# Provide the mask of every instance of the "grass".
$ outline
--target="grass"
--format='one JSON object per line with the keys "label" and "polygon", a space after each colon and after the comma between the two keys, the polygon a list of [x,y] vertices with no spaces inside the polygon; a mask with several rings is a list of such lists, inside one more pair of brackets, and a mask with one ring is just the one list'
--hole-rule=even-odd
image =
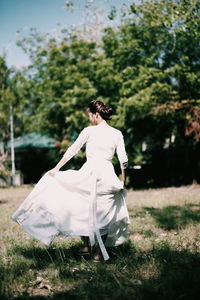
{"label": "grass", "polygon": [[111,258],[107,263],[94,264],[91,260],[77,257],[75,253],[81,243],[80,239],[56,239],[51,247],[47,248],[41,245],[26,234],[21,227],[9,218],[33,187],[27,186],[16,188],[6,188],[0,189],[0,293],[0,299],[30,299],[36,300],[43,299],[57,299],[61,300],[68,299],[155,299],[169,300],[178,299],[191,300],[199,298],[200,288],[200,186],[196,185],[176,188],[154,189],[139,191],[128,191],[128,206],[132,223],[130,239],[124,245],[109,250]]}

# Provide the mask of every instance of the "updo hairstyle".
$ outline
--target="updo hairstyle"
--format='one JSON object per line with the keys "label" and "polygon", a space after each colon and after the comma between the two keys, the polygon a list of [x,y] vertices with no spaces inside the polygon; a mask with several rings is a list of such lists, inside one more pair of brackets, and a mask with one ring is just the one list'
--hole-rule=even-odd
{"label": "updo hairstyle", "polygon": [[107,106],[102,102],[98,100],[92,100],[89,104],[88,109],[91,113],[96,114],[94,113],[99,113],[101,117],[105,120],[110,120],[112,117],[112,108],[110,108]]}

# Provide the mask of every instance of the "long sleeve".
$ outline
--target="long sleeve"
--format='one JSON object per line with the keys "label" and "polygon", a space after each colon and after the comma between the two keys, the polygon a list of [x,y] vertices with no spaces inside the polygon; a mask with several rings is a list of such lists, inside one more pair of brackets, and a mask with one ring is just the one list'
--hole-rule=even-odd
{"label": "long sleeve", "polygon": [[120,165],[122,169],[126,169],[128,165],[128,159],[125,148],[124,139],[122,133],[120,132],[118,140],[118,142],[116,150],[118,158],[119,159]]}
{"label": "long sleeve", "polygon": [[86,128],[82,130],[78,137],[75,141],[67,150],[64,154],[63,157],[64,157],[68,160],[69,160],[79,152],[79,151],[82,147],[87,141],[88,137],[88,133]]}

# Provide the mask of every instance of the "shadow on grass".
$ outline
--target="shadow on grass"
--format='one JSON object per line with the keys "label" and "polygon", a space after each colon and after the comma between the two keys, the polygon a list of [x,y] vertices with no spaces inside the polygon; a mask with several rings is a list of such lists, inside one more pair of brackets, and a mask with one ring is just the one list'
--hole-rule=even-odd
{"label": "shadow on grass", "polygon": [[[158,249],[151,252],[147,252],[119,263],[118,270],[108,268],[107,266],[101,266],[97,267],[97,272],[89,282],[83,282],[67,295],[65,296],[78,296],[83,299],[135,299],[142,300],[146,299],[163,300],[176,300],[174,299],[195,300],[197,299],[200,291],[199,282],[199,275],[200,259],[199,255],[195,255],[187,252],[176,252],[166,248],[167,249]],[[145,276],[138,276],[138,270],[141,268],[146,268],[146,273],[148,273],[148,264],[155,263],[155,260],[159,267],[157,275],[151,276],[147,279],[144,279]],[[123,268],[127,268],[125,272],[122,272]],[[52,299],[57,299],[56,297]]]}
{"label": "shadow on grass", "polygon": [[0,199],[0,204],[4,204],[8,202],[8,200],[6,200],[2,199],[1,201]]}
{"label": "shadow on grass", "polygon": [[188,204],[184,206],[167,206],[161,209],[152,207],[144,207],[145,210],[149,212],[151,216],[155,219],[157,224],[162,228],[166,230],[170,230],[184,228],[190,223],[195,223],[200,222],[200,205],[190,204]]}
{"label": "shadow on grass", "polygon": [[[200,258],[200,253],[191,253],[186,250],[176,251],[171,249],[167,243],[158,244],[156,247],[149,251],[137,251],[131,242],[129,242],[121,247],[111,250],[112,256],[110,262],[98,264],[87,264],[84,268],[77,259],[70,263],[75,267],[73,273],[68,264],[60,265],[59,272],[60,279],[67,279],[74,283],[71,288],[66,291],[60,292],[55,292],[49,297],[24,295],[14,298],[16,300],[23,300],[27,299],[31,300],[50,299],[56,300],[73,299],[130,299],[143,300],[148,299],[161,300],[173,300],[177,299],[190,300],[197,300],[200,292],[199,280]],[[7,300],[12,298],[1,297],[1,299]],[[29,256],[31,252],[26,253]]]}
{"label": "shadow on grass", "polygon": [[[4,287],[6,287],[6,280],[10,283],[17,278],[21,277],[24,282],[25,273],[29,278],[29,272],[30,270],[34,272],[36,278],[40,271],[44,271],[48,273],[47,269],[49,268],[57,270],[57,280],[59,283],[66,280],[75,282],[84,281],[89,282],[94,274],[96,274],[96,264],[92,262],[91,257],[86,259],[77,255],[80,243],[75,244],[70,247],[54,247],[44,248],[46,247],[29,246],[29,247],[21,245],[14,246],[9,249],[8,254],[10,256],[14,254],[17,258],[16,262],[11,264],[8,263],[6,267],[0,264],[0,282],[4,283]],[[124,253],[132,253],[135,251],[133,246],[130,241],[117,248],[109,248],[110,260],[108,264],[114,263],[116,259],[124,256]],[[22,296],[12,298],[14,299],[44,299],[43,296],[30,297],[27,292],[22,295]],[[0,288],[0,299],[12,299],[11,297],[7,297],[5,292],[8,289]],[[65,296],[70,294],[70,292],[66,293],[58,293],[55,295],[55,299],[66,299]],[[103,272],[106,265],[103,261],[101,264]],[[77,297],[72,295],[72,299]],[[23,260],[24,257],[27,260]]]}
{"label": "shadow on grass", "polygon": [[64,264],[68,264],[72,262],[76,262],[79,263],[81,259],[81,257],[77,255],[76,254],[81,244],[82,243],[78,243],[75,245],[65,247],[65,246],[64,242],[62,247],[56,246],[53,243],[51,247],[34,246],[29,246],[17,245],[11,248],[9,252],[17,254],[31,260],[33,262],[32,267],[33,268],[39,270],[41,270],[48,267],[48,266],[53,264],[57,266]]}
{"label": "shadow on grass", "polygon": [[[82,244],[81,242],[77,242],[76,244],[69,247],[69,245],[65,246],[64,242],[62,247],[56,246],[53,245],[49,247],[33,246],[29,246],[17,245],[12,247],[7,253],[11,255],[14,253],[29,259],[33,262],[31,267],[38,270],[41,270],[53,264],[56,266],[65,265],[69,265],[78,264],[83,261],[83,257],[77,255],[79,248]],[[120,246],[116,247],[109,247],[107,248],[110,258],[110,260],[106,263],[115,262],[115,259],[122,258],[128,254],[132,254],[136,251],[134,247],[130,240]],[[85,257],[84,260],[90,262],[93,257]]]}

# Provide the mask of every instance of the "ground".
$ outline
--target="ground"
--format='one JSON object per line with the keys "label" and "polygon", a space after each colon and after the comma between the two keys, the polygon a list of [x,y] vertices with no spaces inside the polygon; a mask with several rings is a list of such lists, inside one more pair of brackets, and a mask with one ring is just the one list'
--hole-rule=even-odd
{"label": "ground", "polygon": [[200,235],[200,185],[189,186],[158,189],[134,190],[129,190],[127,203],[131,219],[131,230],[130,239],[123,245],[117,248],[108,249],[111,258],[107,263],[94,264],[91,259],[76,257],[75,253],[81,243],[80,239],[56,239],[52,246],[48,248],[41,245],[26,234],[21,227],[9,218],[34,186],[26,186],[14,188],[0,188],[0,228],[1,232],[0,239],[0,299],[36,299],[127,299],[160,299],[164,300],[183,299],[187,300],[198,299],[200,291]]}

